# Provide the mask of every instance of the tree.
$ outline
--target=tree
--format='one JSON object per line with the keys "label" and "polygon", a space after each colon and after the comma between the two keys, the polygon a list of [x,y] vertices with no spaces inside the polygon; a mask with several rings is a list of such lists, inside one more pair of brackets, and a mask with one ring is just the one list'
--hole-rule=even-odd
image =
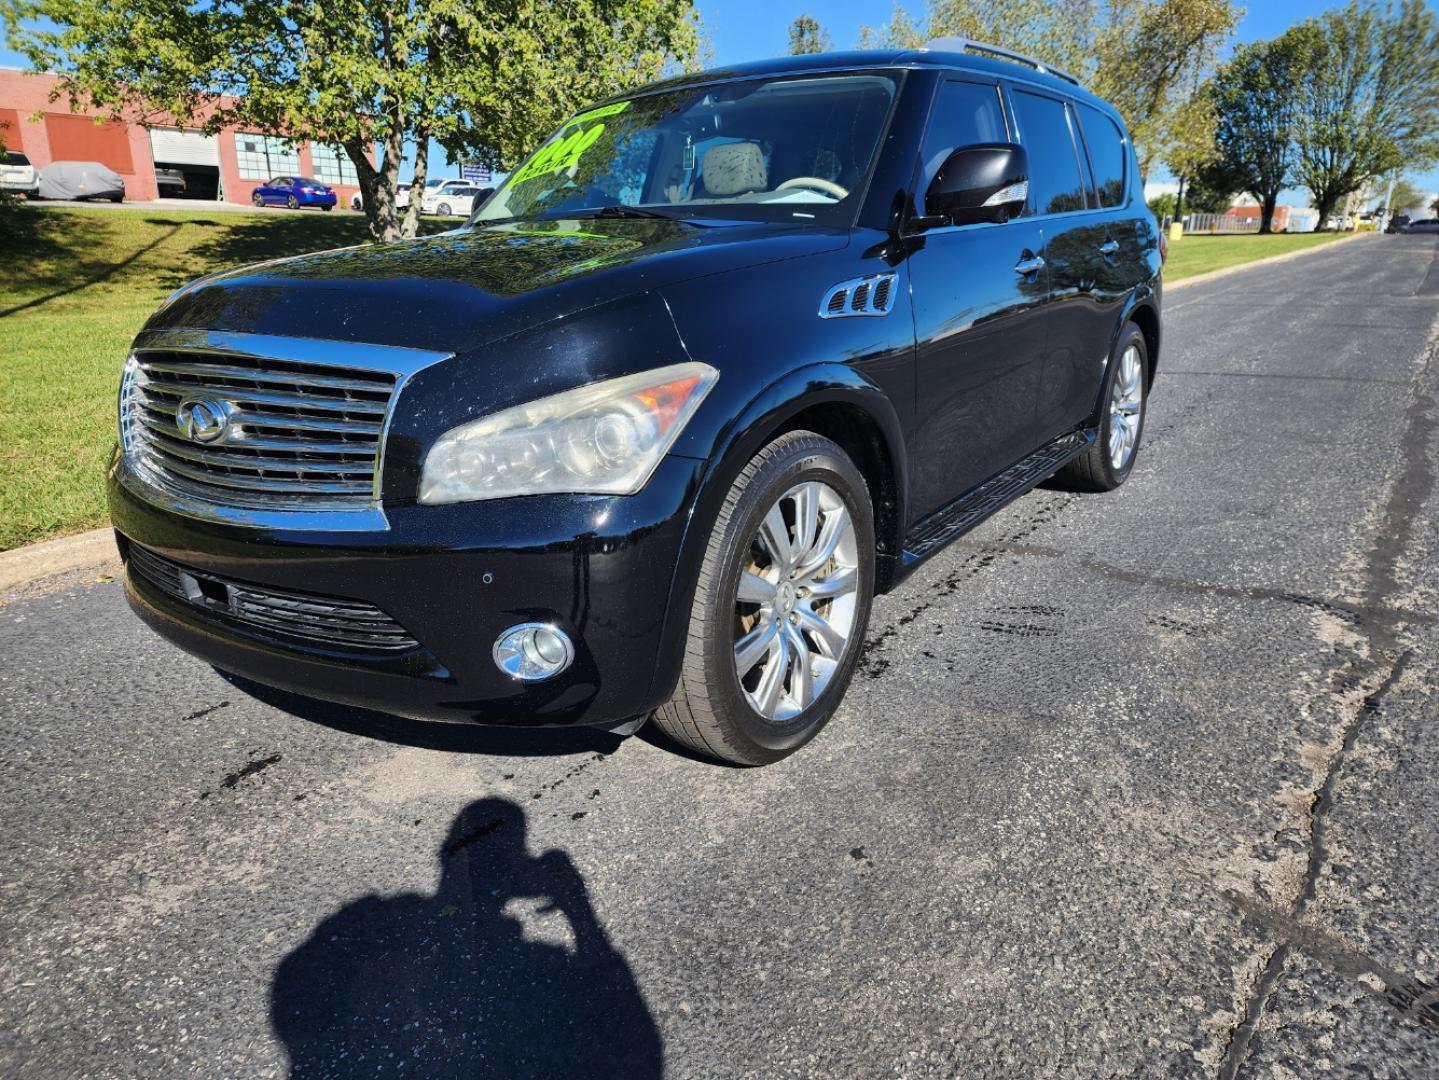
{"label": "tree", "polygon": [[1238,47],[1232,59],[1219,70],[1213,92],[1217,115],[1216,142],[1225,165],[1240,190],[1250,193],[1261,205],[1261,233],[1269,233],[1280,193],[1292,185],[1295,162],[1295,136],[1305,52],[1294,39],[1287,37]]}
{"label": "tree", "polygon": [[1429,197],[1428,193],[1417,187],[1405,176],[1393,175],[1388,182],[1381,185],[1387,195],[1387,206],[1383,207],[1391,214],[1405,213],[1422,209]]}
{"label": "tree", "polygon": [[1439,157],[1439,21],[1422,0],[1406,0],[1397,8],[1353,1],[1346,6],[1291,28],[1283,37],[1303,60],[1295,127],[1297,180],[1310,190],[1322,230],[1340,203],[1380,176],[1396,168],[1427,165]]}
{"label": "tree", "polygon": [[[165,113],[184,125],[211,131],[233,124],[281,132],[290,137],[339,144],[356,168],[372,237],[384,241],[415,233],[418,198],[401,221],[394,203],[406,145],[416,148],[415,184],[424,185],[430,139],[436,139],[451,156],[502,166],[515,163],[577,106],[641,84],[682,63],[697,47],[693,0],[325,0],[218,0],[200,5],[161,0],[0,0],[12,43],[37,69],[61,76],[57,95],[115,117]],[[378,143],[379,165],[368,155]]]}
{"label": "tree", "polygon": [[860,41],[867,46],[914,47],[941,35],[958,35],[1020,51],[1074,73],[1092,91],[1114,104],[1126,119],[1139,159],[1141,175],[1147,178],[1152,164],[1170,155],[1179,139],[1193,139],[1192,85],[1213,62],[1237,23],[1238,12],[1230,0],[930,0],[923,32],[899,6],[885,28],[863,28]]}
{"label": "tree", "polygon": [[814,17],[806,13],[799,15],[789,26],[790,55],[816,54],[829,51],[832,46],[830,35]]}
{"label": "tree", "polygon": [[1429,205],[1429,210],[1439,215],[1439,197],[1436,197]]}
{"label": "tree", "polygon": [[1245,190],[1244,183],[1223,158],[1215,158],[1201,166],[1191,175],[1186,198],[1189,209],[1199,213],[1224,214],[1233,206],[1236,195]]}

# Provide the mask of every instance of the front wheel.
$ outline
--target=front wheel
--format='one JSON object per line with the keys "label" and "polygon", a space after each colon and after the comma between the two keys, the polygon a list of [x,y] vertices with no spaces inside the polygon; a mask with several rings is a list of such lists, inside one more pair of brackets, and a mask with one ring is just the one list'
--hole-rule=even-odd
{"label": "front wheel", "polygon": [[290,210],[295,210],[299,208],[299,204],[297,198],[293,195],[287,196],[286,204]]}
{"label": "front wheel", "polygon": [[447,203],[441,203],[437,209],[437,215],[446,217],[451,216],[451,206]]}
{"label": "front wheel", "polygon": [[1127,323],[1119,338],[1103,386],[1103,411],[1098,438],[1085,453],[1064,467],[1056,477],[1063,485],[1079,491],[1108,491],[1119,487],[1128,477],[1134,466],[1143,431],[1147,398],[1147,342],[1138,325]]}
{"label": "front wheel", "polygon": [[874,588],[874,514],[865,480],[839,445],[812,432],[785,433],[758,453],[734,481],[711,532],[698,580],[679,685],[671,700],[655,712],[655,721],[668,735],[697,752],[739,764],[761,766],[781,759],[811,740],[835,713],[857,664],[868,621]]}

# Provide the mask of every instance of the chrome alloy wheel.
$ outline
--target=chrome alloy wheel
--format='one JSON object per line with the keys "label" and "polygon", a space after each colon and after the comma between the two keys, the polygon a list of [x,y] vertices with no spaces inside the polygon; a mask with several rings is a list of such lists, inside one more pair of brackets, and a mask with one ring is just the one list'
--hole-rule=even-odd
{"label": "chrome alloy wheel", "polygon": [[837,492],[821,481],[806,481],[785,492],[768,511],[750,545],[740,574],[735,607],[734,666],[750,707],[770,722],[787,722],[812,704],[824,691],[844,657],[854,627],[859,580],[858,545],[849,510]]}
{"label": "chrome alloy wheel", "polygon": [[1119,366],[1110,396],[1108,447],[1111,464],[1116,472],[1123,470],[1133,455],[1141,424],[1144,401],[1143,374],[1139,351],[1136,345],[1129,345],[1119,359]]}

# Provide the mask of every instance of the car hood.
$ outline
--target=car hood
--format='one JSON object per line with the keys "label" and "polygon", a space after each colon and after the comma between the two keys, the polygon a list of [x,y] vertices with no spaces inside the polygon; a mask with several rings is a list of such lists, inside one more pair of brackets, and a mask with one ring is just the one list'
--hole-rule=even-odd
{"label": "car hood", "polygon": [[151,319],[145,329],[192,328],[355,341],[460,352],[611,301],[700,276],[842,248],[848,241],[848,231],[738,221],[699,225],[673,220],[589,219],[517,223],[459,230],[424,239],[355,247],[270,262],[201,279],[176,293]]}

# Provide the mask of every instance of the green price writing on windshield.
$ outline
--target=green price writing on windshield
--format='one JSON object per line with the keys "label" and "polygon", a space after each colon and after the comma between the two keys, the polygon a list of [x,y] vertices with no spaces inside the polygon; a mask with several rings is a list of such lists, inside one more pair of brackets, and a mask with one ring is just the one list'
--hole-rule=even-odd
{"label": "green price writing on windshield", "polygon": [[631,103],[626,101],[594,109],[574,117],[566,127],[574,129],[544,147],[524,166],[513,175],[512,181],[518,183],[540,175],[556,172],[576,165],[584,154],[604,133],[605,125],[601,122],[589,127],[582,126],[589,121],[617,114],[629,108]]}

